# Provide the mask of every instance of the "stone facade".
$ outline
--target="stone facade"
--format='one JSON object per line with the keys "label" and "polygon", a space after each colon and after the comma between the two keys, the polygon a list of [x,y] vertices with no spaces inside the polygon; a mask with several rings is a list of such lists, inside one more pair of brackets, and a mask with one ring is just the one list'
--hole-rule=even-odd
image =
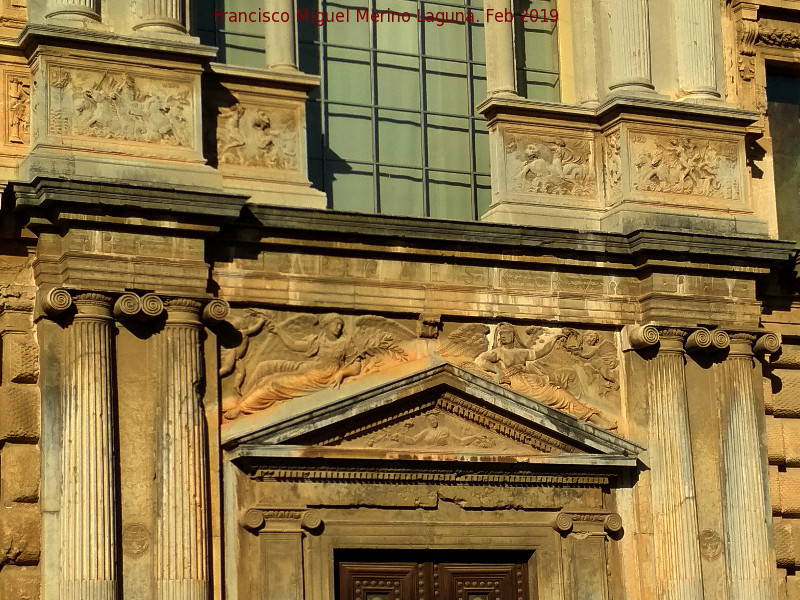
{"label": "stone facade", "polygon": [[[397,598],[561,600],[800,600],[800,329],[795,242],[778,239],[770,130],[765,97],[766,66],[800,64],[800,8],[792,1],[701,0],[560,2],[562,104],[538,103],[516,95],[512,24],[485,23],[488,99],[479,99],[491,140],[492,204],[480,221],[468,223],[335,212],[308,180],[305,101],[319,80],[298,70],[293,26],[274,22],[265,27],[266,57],[263,70],[222,65],[193,35],[195,3],[186,1],[0,0],[0,76],[2,208],[0,222],[0,600],[133,599],[387,600]],[[486,11],[512,7],[506,0],[486,0]]]}

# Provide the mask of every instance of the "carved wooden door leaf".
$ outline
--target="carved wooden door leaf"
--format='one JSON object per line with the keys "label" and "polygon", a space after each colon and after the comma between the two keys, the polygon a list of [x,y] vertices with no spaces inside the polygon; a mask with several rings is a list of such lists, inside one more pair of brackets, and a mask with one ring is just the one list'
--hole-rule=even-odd
{"label": "carved wooden door leaf", "polygon": [[529,600],[527,564],[485,564],[425,562],[415,563],[388,563],[342,562],[339,566],[339,600]]}

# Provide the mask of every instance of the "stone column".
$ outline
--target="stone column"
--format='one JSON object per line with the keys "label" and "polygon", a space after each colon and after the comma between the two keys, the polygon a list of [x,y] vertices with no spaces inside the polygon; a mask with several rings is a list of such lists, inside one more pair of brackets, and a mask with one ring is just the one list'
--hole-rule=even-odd
{"label": "stone column", "polygon": [[612,0],[608,5],[610,28],[610,50],[611,78],[609,82],[609,89],[616,92],[652,93],[654,89],[651,78],[650,51],[650,33],[648,11],[648,0]]}
{"label": "stone column", "polygon": [[294,71],[298,70],[297,63],[295,36],[295,25],[294,0],[267,0],[265,10],[281,13],[287,12],[291,18],[287,21],[270,21],[265,25],[266,56],[267,68],[286,71]]}
{"label": "stone column", "polygon": [[50,18],[78,19],[87,18],[94,20],[100,21],[100,0],[46,0],[45,17]]}
{"label": "stone column", "polygon": [[60,561],[61,577],[59,597],[63,600],[109,600],[117,598],[117,535],[116,528],[117,500],[115,491],[113,425],[114,398],[113,378],[114,352],[112,338],[111,298],[101,294],[88,293],[76,295],[73,299],[76,310],[73,321],[66,329],[64,360],[65,376],[62,399],[62,443],[61,546]]}
{"label": "stone column", "polygon": [[158,506],[155,558],[157,591],[156,597],[165,600],[200,600],[208,597],[209,581],[209,560],[207,530],[207,494],[205,420],[200,392],[202,383],[201,303],[191,300],[178,299],[167,301],[167,317],[163,332],[159,334],[158,356],[162,406],[160,435],[158,448],[160,488]]}
{"label": "stone column", "polygon": [[679,87],[682,93],[694,98],[720,99],[720,94],[717,87],[714,33],[714,15],[713,0],[674,0],[675,20],[673,25],[676,37],[678,76]]}
{"label": "stone column", "polygon": [[178,33],[186,33],[187,29],[186,24],[186,17],[187,13],[186,0],[141,0],[140,22],[133,28],[139,30],[155,29],[161,31],[170,31]]}
{"label": "stone column", "polygon": [[513,14],[513,8],[511,0],[485,0],[485,23],[484,27],[485,37],[487,84],[487,94],[491,96],[501,94],[516,96],[516,79],[514,55],[513,24],[513,18],[506,22],[506,15]]}
{"label": "stone column", "polygon": [[650,366],[650,420],[649,443],[652,506],[654,529],[654,563],[656,571],[657,598],[667,600],[694,600],[703,596],[695,491],[685,377],[685,357],[683,343],[687,332],[677,329],[660,330],[660,347]]}
{"label": "stone column", "polygon": [[773,598],[771,580],[775,566],[770,550],[768,524],[770,509],[766,501],[764,476],[766,461],[762,461],[761,439],[759,433],[759,421],[764,418],[764,411],[755,393],[753,377],[754,357],[752,346],[756,336],[739,333],[731,335],[730,353],[721,366],[720,391],[723,403],[722,458],[724,479],[723,488],[723,512],[726,566],[730,600],[767,600]]}

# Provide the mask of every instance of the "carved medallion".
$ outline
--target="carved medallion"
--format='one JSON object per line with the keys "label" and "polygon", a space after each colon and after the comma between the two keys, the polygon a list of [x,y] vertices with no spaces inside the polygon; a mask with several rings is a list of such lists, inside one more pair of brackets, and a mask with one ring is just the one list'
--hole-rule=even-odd
{"label": "carved medallion", "polygon": [[54,67],[49,70],[50,91],[49,130],[52,135],[97,138],[119,141],[147,142],[173,146],[191,146],[194,118],[192,87],[185,83],[174,83],[159,79],[135,76],[122,71],[108,70],[102,72]]}
{"label": "carved medallion", "polygon": [[719,534],[711,530],[706,529],[700,533],[700,550],[703,556],[707,558],[714,558],[720,554],[722,550],[722,542]]}
{"label": "carved medallion", "polygon": [[150,544],[150,534],[147,528],[142,523],[131,523],[122,528],[122,541],[124,550],[128,553],[134,555],[141,555],[146,551]]}
{"label": "carved medallion", "polygon": [[511,135],[506,142],[506,151],[508,158],[509,190],[518,192],[576,196],[595,196],[595,180],[593,152],[591,142],[585,139],[532,137]]}

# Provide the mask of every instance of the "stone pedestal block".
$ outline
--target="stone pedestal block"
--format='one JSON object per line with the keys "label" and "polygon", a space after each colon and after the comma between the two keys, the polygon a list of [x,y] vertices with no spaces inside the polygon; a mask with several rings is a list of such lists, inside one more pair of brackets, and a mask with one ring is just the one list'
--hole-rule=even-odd
{"label": "stone pedestal block", "polygon": [[[10,564],[17,565],[28,565],[38,563],[41,550],[41,521],[38,506],[32,505],[17,505],[12,507],[0,507],[0,567]],[[2,568],[0,574],[6,569]]]}
{"label": "stone pedestal block", "polygon": [[36,567],[25,567],[5,566],[0,572],[0,600],[39,600],[41,596],[40,593],[40,570]]}

